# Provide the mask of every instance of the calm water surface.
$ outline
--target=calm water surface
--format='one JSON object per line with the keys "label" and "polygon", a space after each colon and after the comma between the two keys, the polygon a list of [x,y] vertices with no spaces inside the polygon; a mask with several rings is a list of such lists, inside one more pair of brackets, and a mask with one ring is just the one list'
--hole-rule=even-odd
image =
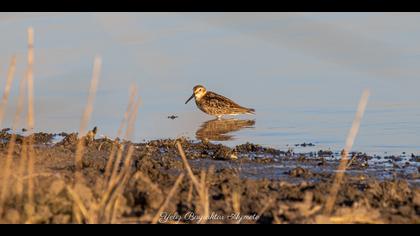
{"label": "calm water surface", "polygon": [[[0,13],[0,64],[1,86],[4,87],[7,68],[11,55],[16,54],[18,58],[17,79],[21,79],[25,70],[26,28],[33,25],[35,32],[35,68],[36,130],[50,132],[77,131],[87,97],[94,55],[101,55],[103,62],[101,77],[90,126],[98,125],[101,135],[114,136],[127,105],[129,85],[136,82],[142,98],[135,134],[135,141],[186,136],[195,139],[207,138],[230,145],[249,142],[285,149],[304,142],[316,144],[315,149],[326,148],[338,151],[342,148],[363,89],[370,88],[371,96],[354,149],[371,153],[383,154],[420,153],[420,14],[404,13],[234,13],[4,13]],[[184,104],[195,84],[202,84],[211,90],[231,98],[244,106],[256,108],[256,116],[238,116],[235,120],[217,121],[198,110],[193,103]],[[10,126],[16,108],[17,80],[13,87],[3,126]],[[177,115],[176,119],[167,119],[171,115]]]}

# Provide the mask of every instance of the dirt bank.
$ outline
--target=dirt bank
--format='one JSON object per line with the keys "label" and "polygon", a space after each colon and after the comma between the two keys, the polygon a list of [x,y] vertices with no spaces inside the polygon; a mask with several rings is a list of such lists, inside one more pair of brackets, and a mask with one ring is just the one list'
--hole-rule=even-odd
{"label": "dirt bank", "polygon": [[[29,177],[27,172],[20,172],[24,136],[18,136],[13,154],[11,177],[7,181],[8,187],[0,223],[85,223],[91,221],[102,223],[199,223],[201,215],[207,216],[200,222],[213,223],[420,223],[420,199],[418,158],[414,155],[406,159],[402,157],[373,157],[360,153],[353,153],[345,180],[339,192],[333,215],[324,215],[323,210],[332,182],[335,170],[338,165],[339,155],[321,150],[317,153],[296,153],[268,148],[248,143],[231,148],[218,144],[179,139],[195,177],[203,188],[201,193],[188,174],[178,151],[175,140],[155,140],[145,143],[116,142],[104,138],[85,141],[82,170],[83,180],[75,184],[75,159],[78,139],[76,134],[54,134],[38,133],[33,136],[35,153],[35,171]],[[102,186],[107,186],[107,165],[111,151],[121,149],[121,158],[117,165],[117,172],[123,169],[130,144],[134,148],[126,179],[123,175],[115,187],[116,194],[112,205],[104,205],[106,210],[94,209],[95,203],[100,202],[106,192]],[[1,145],[0,169],[4,167],[11,134],[5,130],[0,133]],[[28,178],[34,180],[34,199],[32,204],[26,191]],[[175,185],[180,173],[184,177]],[[119,192],[118,185],[123,187]],[[18,189],[23,185],[23,191]]]}

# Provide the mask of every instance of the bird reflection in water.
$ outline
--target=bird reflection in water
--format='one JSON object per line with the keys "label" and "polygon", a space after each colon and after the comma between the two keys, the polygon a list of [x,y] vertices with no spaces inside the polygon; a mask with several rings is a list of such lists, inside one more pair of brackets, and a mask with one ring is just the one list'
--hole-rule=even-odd
{"label": "bird reflection in water", "polygon": [[213,141],[224,141],[233,140],[233,136],[228,134],[245,128],[251,128],[255,126],[255,121],[253,120],[226,119],[212,119],[214,120],[209,120],[203,123],[197,131],[196,134],[196,138],[200,140]]}

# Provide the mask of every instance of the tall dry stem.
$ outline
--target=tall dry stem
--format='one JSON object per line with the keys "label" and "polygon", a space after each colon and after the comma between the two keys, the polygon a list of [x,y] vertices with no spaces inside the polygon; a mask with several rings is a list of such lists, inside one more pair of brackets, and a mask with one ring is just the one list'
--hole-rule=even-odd
{"label": "tall dry stem", "polygon": [[76,178],[80,177],[79,175],[82,168],[82,161],[84,149],[84,137],[87,127],[89,121],[93,110],[94,99],[95,99],[97,88],[99,82],[101,66],[102,62],[101,58],[97,56],[94,60],[93,73],[89,90],[89,93],[87,103],[83,115],[81,119],[79,131],[78,140],[76,151],[75,163],[76,167]]}
{"label": "tall dry stem", "polygon": [[17,202],[21,202],[22,200],[24,189],[24,183],[23,179],[25,175],[25,170],[26,164],[28,160],[28,152],[27,150],[28,142],[26,138],[24,138],[23,141],[22,145],[21,154],[19,162],[19,164],[17,172],[17,176],[18,180],[16,184],[16,188]]}
{"label": "tall dry stem", "polygon": [[203,170],[201,173],[201,177],[200,180],[195,176],[187,159],[183,149],[182,146],[178,140],[176,144],[182,160],[185,168],[186,169],[191,181],[193,184],[199,196],[200,210],[202,222],[200,219],[199,223],[205,224],[207,220],[209,215],[210,209],[208,192],[208,188],[206,184],[206,174]]}
{"label": "tall dry stem", "polygon": [[128,119],[129,116],[131,112],[134,108],[133,106],[135,105],[134,102],[135,97],[137,94],[137,89],[135,85],[131,85],[130,87],[130,91],[129,102],[123,118],[119,126],[117,133],[117,135],[112,145],[109,157],[106,165],[104,177],[105,177],[105,180],[109,180],[109,179],[114,161],[115,162],[114,157],[115,159],[115,154],[117,150],[117,138],[121,136],[123,128]]}
{"label": "tall dry stem", "polygon": [[[130,139],[135,129],[135,123],[137,116],[138,108],[140,104],[140,97],[138,97],[138,98],[132,109],[128,118],[126,131],[125,135],[125,139]],[[117,156],[115,161],[113,164],[113,166],[109,182],[111,185],[115,182],[115,178],[116,178],[120,163],[121,162],[124,149],[124,145],[121,145],[118,150]]]}
{"label": "tall dry stem", "polygon": [[8,70],[7,78],[6,83],[4,89],[2,100],[0,106],[0,127],[2,126],[2,122],[4,117],[4,112],[6,108],[8,101],[9,96],[10,94],[11,86],[13,82],[16,69],[16,56],[13,56],[10,63]]}
{"label": "tall dry stem", "polygon": [[158,223],[159,219],[160,218],[162,213],[166,208],[179,186],[182,181],[184,177],[184,175],[182,172],[177,179],[174,185],[171,190],[170,190],[166,199],[157,212],[151,222],[153,224],[154,224]]}
{"label": "tall dry stem", "polygon": [[[28,35],[28,50],[27,61],[28,65],[26,74],[28,86],[27,85],[28,101],[27,126],[28,130],[27,150],[28,154],[28,165],[27,163],[28,171],[28,175],[32,176],[34,169],[34,163],[35,153],[33,145],[34,142],[33,137],[34,128],[35,124],[34,109],[34,85],[33,78],[34,78],[33,74],[34,54],[34,30],[31,26],[27,31]],[[34,178],[28,178],[28,204],[33,207],[34,199]]]}
{"label": "tall dry stem", "polygon": [[347,136],[345,146],[343,151],[338,169],[332,186],[328,197],[326,203],[324,211],[327,215],[331,214],[336,201],[337,195],[341,185],[344,176],[348,161],[348,154],[351,150],[360,127],[361,120],[364,114],[368,101],[370,92],[369,90],[365,90],[362,95],[358,106],[356,114],[351,127]]}
{"label": "tall dry stem", "polygon": [[2,172],[1,181],[0,204],[0,218],[4,211],[4,202],[6,198],[8,192],[12,161],[13,161],[13,153],[15,148],[16,138],[16,134],[15,132],[20,122],[21,115],[24,105],[24,94],[26,83],[26,78],[22,78],[19,84],[19,94],[17,107],[12,127],[13,132],[8,143],[7,149],[7,153],[5,163]]}

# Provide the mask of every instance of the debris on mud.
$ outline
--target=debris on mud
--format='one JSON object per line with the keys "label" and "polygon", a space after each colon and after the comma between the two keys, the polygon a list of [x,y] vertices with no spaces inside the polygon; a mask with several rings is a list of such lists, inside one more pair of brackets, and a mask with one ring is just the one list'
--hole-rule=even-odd
{"label": "debris on mud", "polygon": [[333,156],[334,153],[332,151],[328,150],[319,150],[317,154],[318,154],[319,157],[329,157]]}

